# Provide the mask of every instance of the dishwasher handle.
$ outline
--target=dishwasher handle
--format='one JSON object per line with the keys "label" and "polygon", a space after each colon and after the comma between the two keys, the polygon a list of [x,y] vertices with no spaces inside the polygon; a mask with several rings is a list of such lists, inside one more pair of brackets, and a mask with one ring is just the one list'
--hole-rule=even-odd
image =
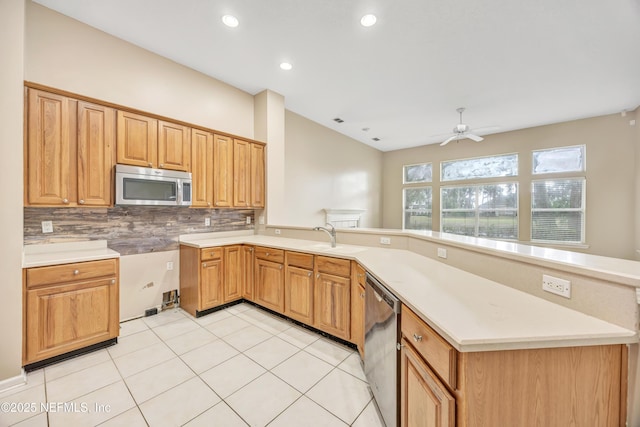
{"label": "dishwasher handle", "polygon": [[380,302],[384,301],[388,306],[392,308],[394,313],[400,313],[401,309],[401,305],[400,300],[374,277],[367,272],[366,275],[367,292],[369,287],[374,291],[376,298]]}

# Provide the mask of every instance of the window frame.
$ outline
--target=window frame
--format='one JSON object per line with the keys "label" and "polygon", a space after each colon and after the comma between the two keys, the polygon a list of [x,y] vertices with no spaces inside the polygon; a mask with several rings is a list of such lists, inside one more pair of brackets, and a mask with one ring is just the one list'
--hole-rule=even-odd
{"label": "window frame", "polygon": [[[417,184],[432,183],[433,181],[433,162],[421,162],[419,163],[418,163],[403,165],[402,170],[402,181],[403,185],[412,185]],[[431,167],[431,180],[413,181],[406,181],[406,168],[409,167],[416,166],[420,166],[423,165],[430,165]],[[404,202],[403,205],[404,207]]]}
{"label": "window frame", "polygon": [[[444,160],[440,161],[440,183],[463,182],[502,179],[512,179],[520,177],[520,153],[516,152],[511,152],[509,153],[502,153],[498,154],[465,158],[460,159]],[[492,158],[506,157],[509,156],[515,156],[516,160],[516,165],[515,174],[509,175],[500,175],[480,177],[472,177],[452,179],[446,179],[444,175],[444,165],[456,162],[460,162]]]}
{"label": "window frame", "polygon": [[[535,150],[531,150],[531,171],[532,177],[537,177],[546,175],[565,174],[584,174],[586,171],[586,144],[576,144],[578,145],[563,146],[553,147]],[[545,172],[535,172],[535,153],[540,152],[550,151],[564,149],[570,149],[572,148],[581,148],[582,160],[582,168],[578,170],[557,171]]]}

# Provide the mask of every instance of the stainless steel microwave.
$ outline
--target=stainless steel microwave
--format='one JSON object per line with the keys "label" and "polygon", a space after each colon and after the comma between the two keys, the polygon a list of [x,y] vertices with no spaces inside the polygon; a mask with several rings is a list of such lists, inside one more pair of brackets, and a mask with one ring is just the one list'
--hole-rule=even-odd
{"label": "stainless steel microwave", "polygon": [[190,206],[192,198],[192,178],[191,173],[178,171],[148,168],[116,164],[115,169],[115,205],[141,205],[164,206]]}

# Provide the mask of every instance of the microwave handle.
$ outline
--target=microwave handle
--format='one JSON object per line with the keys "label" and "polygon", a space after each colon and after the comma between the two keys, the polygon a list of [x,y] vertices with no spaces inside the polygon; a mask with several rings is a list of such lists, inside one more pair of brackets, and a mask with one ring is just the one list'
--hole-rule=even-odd
{"label": "microwave handle", "polygon": [[182,180],[178,179],[177,182],[177,199],[178,205],[181,205],[183,201],[183,189]]}

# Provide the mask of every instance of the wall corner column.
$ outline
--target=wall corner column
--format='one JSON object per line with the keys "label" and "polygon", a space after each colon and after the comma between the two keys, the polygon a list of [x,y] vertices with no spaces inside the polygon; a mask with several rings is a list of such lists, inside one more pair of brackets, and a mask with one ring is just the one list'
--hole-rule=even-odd
{"label": "wall corner column", "polygon": [[267,143],[266,166],[266,205],[263,214],[265,218],[265,224],[287,224],[284,195],[285,191],[285,113],[284,96],[269,90],[264,90],[254,96],[254,139]]}

